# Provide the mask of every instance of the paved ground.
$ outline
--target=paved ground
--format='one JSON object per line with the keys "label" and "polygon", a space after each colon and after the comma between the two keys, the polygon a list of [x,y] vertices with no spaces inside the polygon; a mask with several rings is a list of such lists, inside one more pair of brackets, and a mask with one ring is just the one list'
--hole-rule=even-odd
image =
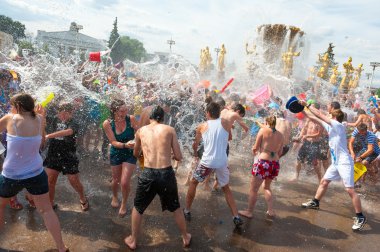
{"label": "paved ground", "polygon": [[[259,198],[252,220],[247,220],[240,230],[234,229],[231,216],[222,193],[206,192],[201,185],[194,202],[192,213],[193,217],[188,227],[193,236],[192,246],[189,251],[333,251],[378,251],[378,242],[380,230],[379,199],[380,186],[367,188],[362,194],[363,206],[369,218],[368,224],[362,232],[356,234],[351,231],[353,211],[348,195],[344,191],[340,183],[334,183],[321,203],[321,210],[304,210],[299,206],[303,201],[312,197],[317,187],[315,175],[302,172],[302,182],[289,182],[294,164],[290,159],[294,154],[289,153],[283,164],[280,176],[273,184],[273,190],[275,197],[275,207],[278,216],[273,220],[266,219],[265,214],[266,208],[263,196]],[[61,222],[65,242],[72,251],[129,251],[123,242],[124,237],[130,233],[130,211],[135,189],[137,174],[133,179],[132,194],[129,203],[129,214],[123,219],[117,218],[117,210],[110,208],[110,167],[97,159],[97,154],[81,158],[81,175],[91,202],[91,210],[83,214],[80,210],[79,201],[65,178],[61,176],[57,188],[57,202],[60,207],[57,213]],[[6,224],[4,229],[0,231],[0,251],[54,251],[54,245],[51,238],[47,232],[37,211],[26,208],[20,211],[6,210]],[[138,244],[138,251],[182,251],[180,236],[172,215],[167,212],[161,213],[157,197],[144,215],[143,232]],[[233,152],[230,159],[231,177],[231,186],[239,209],[245,208],[246,204],[250,175],[248,166],[251,160],[242,158],[243,150],[238,154]],[[190,162],[184,162],[177,176],[179,185],[182,206],[187,188],[183,184]],[[21,195],[20,200],[26,205]]]}

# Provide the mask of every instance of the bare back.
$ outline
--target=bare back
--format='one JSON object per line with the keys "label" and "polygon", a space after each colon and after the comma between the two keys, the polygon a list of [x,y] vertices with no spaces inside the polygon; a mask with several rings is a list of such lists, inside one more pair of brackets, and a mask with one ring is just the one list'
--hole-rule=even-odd
{"label": "bare back", "polygon": [[259,132],[256,142],[253,148],[254,150],[258,150],[260,152],[259,159],[266,160],[278,160],[283,148],[284,138],[282,134],[278,131],[273,131],[272,129],[268,128],[262,128]]}
{"label": "bare back", "polygon": [[152,122],[152,123],[143,127],[138,130],[136,137],[136,143],[135,148],[140,148],[140,142],[144,157],[144,163],[145,167],[161,169],[159,168],[165,168],[171,166],[171,162],[172,150],[175,160],[181,160],[182,156],[176,134],[173,127],[168,126],[160,123]]}
{"label": "bare back", "polygon": [[291,123],[285,119],[279,118],[276,123],[276,130],[280,132],[283,136],[284,140],[284,145],[288,145],[290,142],[291,133],[292,127]]}

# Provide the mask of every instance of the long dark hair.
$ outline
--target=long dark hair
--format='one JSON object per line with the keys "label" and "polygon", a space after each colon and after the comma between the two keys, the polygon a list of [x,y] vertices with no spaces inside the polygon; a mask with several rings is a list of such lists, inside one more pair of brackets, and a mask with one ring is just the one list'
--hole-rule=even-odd
{"label": "long dark hair", "polygon": [[36,116],[36,114],[34,110],[35,108],[35,103],[33,97],[30,95],[25,93],[21,93],[13,96],[10,101],[10,104],[15,107],[18,113],[23,112],[30,112],[33,118],[37,117]]}
{"label": "long dark hair", "polygon": [[121,100],[116,100],[112,101],[110,108],[111,119],[114,120],[115,118],[115,114],[119,109],[121,107],[125,105],[125,102]]}

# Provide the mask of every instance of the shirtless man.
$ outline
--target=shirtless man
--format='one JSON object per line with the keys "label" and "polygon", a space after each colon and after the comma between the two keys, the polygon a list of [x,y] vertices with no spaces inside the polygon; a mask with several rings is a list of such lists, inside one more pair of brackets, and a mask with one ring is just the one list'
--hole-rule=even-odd
{"label": "shirtless man", "polygon": [[291,136],[292,126],[290,122],[284,118],[284,116],[283,112],[277,112],[276,130],[282,134],[284,140],[282,154],[281,152],[280,158],[285,155],[286,155],[290,148],[290,144]]}
{"label": "shirtless man", "polygon": [[227,121],[232,125],[237,121],[240,126],[246,131],[244,132],[248,132],[249,129],[248,126],[244,123],[242,119],[245,115],[245,108],[240,104],[236,104],[230,109],[226,109],[228,108],[223,109],[220,114],[220,118],[221,118]]}
{"label": "shirtless man", "polygon": [[242,220],[239,216],[234,198],[229,186],[229,177],[228,160],[226,150],[228,142],[229,132],[232,126],[232,123],[220,117],[220,107],[216,102],[212,102],[207,105],[206,110],[207,122],[200,124],[196,130],[196,135],[193,146],[194,156],[197,156],[197,148],[201,139],[203,139],[204,145],[204,152],[198,166],[194,172],[188,190],[186,198],[186,208],[184,209],[184,213],[186,220],[191,221],[191,216],[190,209],[196,194],[196,189],[199,183],[204,181],[211,172],[215,170],[219,185],[220,185],[225,195],[226,201],[232,213],[234,223],[237,227],[243,224]]}
{"label": "shirtless man", "polygon": [[322,129],[320,125],[316,122],[309,119],[308,118],[304,126],[298,139],[295,139],[295,141],[303,141],[303,144],[300,149],[298,153],[296,168],[296,177],[292,180],[294,181],[298,180],[300,171],[301,169],[301,165],[306,161],[308,165],[312,165],[317,175],[318,182],[321,180],[322,176],[318,163],[319,149],[319,142],[321,138]]}
{"label": "shirtless man", "polygon": [[373,132],[372,127],[372,120],[371,116],[367,115],[365,111],[363,109],[359,109],[357,112],[358,118],[355,123],[347,123],[347,125],[352,127],[356,127],[362,123],[366,124],[369,131]]}
{"label": "shirtless man", "polygon": [[134,155],[138,158],[142,150],[144,154],[144,161],[145,167],[138,180],[134,202],[134,207],[132,211],[132,234],[125,239],[126,244],[131,250],[135,249],[142,220],[142,215],[157,193],[161,200],[162,211],[167,210],[174,213],[174,217],[181,233],[184,247],[190,246],[191,236],[187,231],[185,219],[181,212],[179,203],[177,183],[173,169],[171,166],[171,153],[173,152],[174,159],[178,160],[182,160],[182,155],[177,137],[174,128],[166,125],[162,124],[164,117],[164,111],[159,105],[152,108],[150,116],[150,124],[141,128],[136,133],[135,140]]}

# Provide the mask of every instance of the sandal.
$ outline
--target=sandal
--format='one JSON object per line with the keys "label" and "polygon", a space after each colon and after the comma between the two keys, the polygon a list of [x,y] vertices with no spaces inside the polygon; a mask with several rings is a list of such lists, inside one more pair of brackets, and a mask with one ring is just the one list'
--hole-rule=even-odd
{"label": "sandal", "polygon": [[32,199],[27,195],[25,195],[25,199],[28,201],[29,205],[29,207],[35,209],[36,207],[36,206],[33,199]]}
{"label": "sandal", "polygon": [[89,202],[87,197],[86,196],[86,201],[84,203],[80,202],[82,211],[88,211],[90,206],[89,207]]}
{"label": "sandal", "polygon": [[10,208],[16,210],[21,210],[23,209],[23,205],[19,203],[16,197],[12,197],[10,200]]}

